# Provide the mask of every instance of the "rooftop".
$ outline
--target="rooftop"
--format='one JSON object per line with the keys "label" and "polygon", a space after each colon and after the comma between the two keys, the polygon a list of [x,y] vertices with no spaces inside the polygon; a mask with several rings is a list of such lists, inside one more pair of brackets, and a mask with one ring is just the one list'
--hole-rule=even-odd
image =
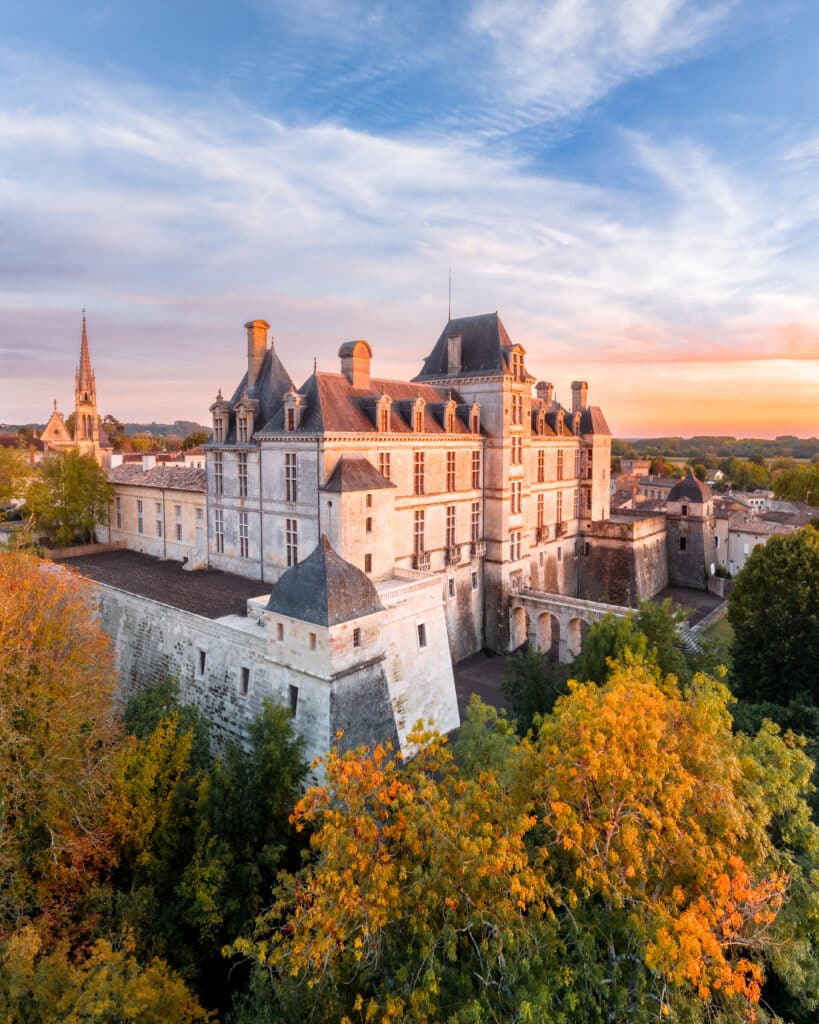
{"label": "rooftop", "polygon": [[105,553],[85,555],[60,561],[67,567],[97,581],[137,595],[213,619],[232,614],[245,616],[248,599],[270,592],[270,584],[213,569],[186,571],[179,562],[164,560],[133,551],[119,550]]}
{"label": "rooftop", "polygon": [[123,465],[108,470],[108,480],[114,484],[123,484],[182,491],[205,492],[205,470],[191,467],[163,465],[144,470],[141,465]]}

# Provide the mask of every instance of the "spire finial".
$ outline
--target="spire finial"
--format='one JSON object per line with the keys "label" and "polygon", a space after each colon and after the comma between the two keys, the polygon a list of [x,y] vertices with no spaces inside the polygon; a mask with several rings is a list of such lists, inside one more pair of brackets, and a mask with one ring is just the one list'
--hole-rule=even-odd
{"label": "spire finial", "polygon": [[56,414],[57,408],[57,402],[56,398],[54,399],[53,400],[53,410]]}
{"label": "spire finial", "polygon": [[317,371],[317,358],[314,354],[314,362],[313,369],[314,375]]}
{"label": "spire finial", "polygon": [[451,310],[452,288],[452,280],[451,263],[449,266],[449,284],[448,307],[448,321],[452,320],[451,319]]}

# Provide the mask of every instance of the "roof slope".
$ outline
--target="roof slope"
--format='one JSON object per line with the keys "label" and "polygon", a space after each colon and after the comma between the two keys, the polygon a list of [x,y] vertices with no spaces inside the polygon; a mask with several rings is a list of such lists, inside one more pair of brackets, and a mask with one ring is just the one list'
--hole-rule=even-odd
{"label": "roof slope", "polygon": [[363,456],[348,454],[342,454],[330,475],[329,479],[322,489],[329,492],[345,492],[368,491],[385,488],[394,488],[396,485],[389,481]]}
{"label": "roof slope", "polygon": [[713,497],[709,487],[694,476],[690,468],[685,477],[674,485],[668,495],[668,501],[679,501],[686,500],[691,502],[704,504]]}
{"label": "roof slope", "polygon": [[205,492],[205,469],[179,466],[159,466],[144,471],[139,465],[125,464],[109,470],[107,475],[110,482],[114,484],[123,484],[182,491]]}
{"label": "roof slope", "polygon": [[[247,388],[247,372],[243,375],[228,404],[232,411],[245,393],[255,406],[254,423],[256,432],[264,428],[281,408],[283,397],[294,384],[273,347],[266,349],[254,388]],[[229,430],[224,443],[235,444],[237,436],[236,419],[235,413],[231,412]]]}
{"label": "roof slope", "polygon": [[[422,369],[415,381],[478,376],[499,376],[508,371],[503,349],[513,344],[497,312],[493,313],[450,319],[435,344],[431,352],[426,358]],[[448,366],[448,339],[461,336],[461,348],[460,371],[450,374]]]}
{"label": "roof slope", "polygon": [[273,588],[266,607],[269,611],[322,626],[331,626],[384,610],[372,581],[360,570],[340,557],[332,547],[326,534],[322,534],[319,544],[307,558],[285,571]]}

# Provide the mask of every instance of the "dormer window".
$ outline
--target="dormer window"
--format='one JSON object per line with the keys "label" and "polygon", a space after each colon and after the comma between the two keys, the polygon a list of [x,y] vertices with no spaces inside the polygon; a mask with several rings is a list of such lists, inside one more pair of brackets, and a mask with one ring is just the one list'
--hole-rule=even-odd
{"label": "dormer window", "polygon": [[303,396],[294,390],[291,385],[290,391],[284,396],[284,414],[285,430],[288,432],[294,432],[299,429],[305,408]]}
{"label": "dormer window", "polygon": [[376,409],[378,431],[384,433],[389,432],[390,426],[391,400],[386,394],[382,395],[377,404]]}
{"label": "dormer window", "polygon": [[470,430],[472,434],[480,434],[480,404],[476,402],[473,402],[469,414]]}
{"label": "dormer window", "polygon": [[454,430],[456,407],[456,403],[451,399],[445,404],[444,411],[444,428],[447,433],[452,433]]}
{"label": "dormer window", "polygon": [[572,427],[574,435],[579,435],[580,427],[581,414],[578,412],[573,415],[572,420]]}
{"label": "dormer window", "polygon": [[229,413],[229,405],[225,402],[220,389],[216,396],[216,400],[210,408],[213,418],[213,439],[214,443],[224,443],[228,433]]}
{"label": "dormer window", "polygon": [[414,433],[423,433],[424,429],[424,409],[425,403],[420,397],[413,402],[412,411],[412,420]]}
{"label": "dormer window", "polygon": [[246,405],[244,401],[236,407],[237,423],[237,439],[238,443],[248,443],[253,433],[253,412],[252,405],[248,402]]}
{"label": "dormer window", "polygon": [[537,413],[536,420],[536,433],[540,436],[544,436],[546,432],[546,421],[545,414],[542,410]]}

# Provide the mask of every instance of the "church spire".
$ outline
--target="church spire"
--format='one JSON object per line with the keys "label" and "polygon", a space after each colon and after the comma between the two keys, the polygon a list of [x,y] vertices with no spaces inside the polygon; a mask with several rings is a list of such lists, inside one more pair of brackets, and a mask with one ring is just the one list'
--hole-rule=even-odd
{"label": "church spire", "polygon": [[90,358],[87,335],[86,322],[86,312],[83,307],[81,342],[80,360],[78,372],[79,380],[84,389],[90,389],[93,375]]}

